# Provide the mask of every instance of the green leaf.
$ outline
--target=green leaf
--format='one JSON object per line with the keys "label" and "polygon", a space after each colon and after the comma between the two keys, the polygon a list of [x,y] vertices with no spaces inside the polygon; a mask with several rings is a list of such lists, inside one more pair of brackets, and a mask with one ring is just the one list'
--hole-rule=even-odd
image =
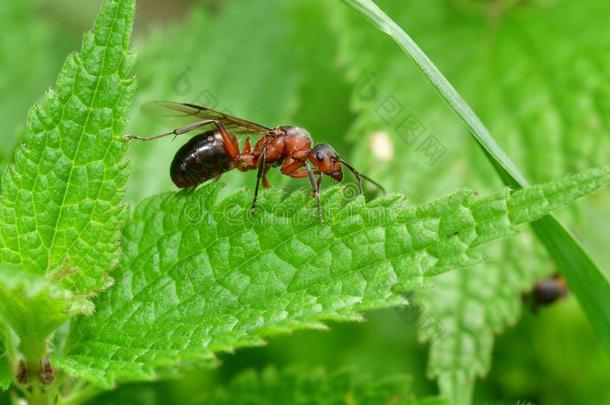
{"label": "green leaf", "polygon": [[106,0],[103,5],[92,32],[85,34],[81,52],[69,56],[59,75],[55,90],[50,90],[43,101],[32,109],[27,117],[25,141],[15,152],[14,164],[3,173],[0,213],[2,261],[17,265],[28,273],[53,276],[63,286],[79,294],[88,295],[108,286],[110,279],[107,275],[117,260],[118,235],[125,218],[125,211],[122,201],[128,172],[125,160],[126,147],[120,137],[134,89],[134,82],[128,73],[134,58],[128,48],[134,10],[134,0]]}
{"label": "green leaf", "polygon": [[[430,342],[428,373],[431,377],[437,378],[441,394],[452,399],[454,403],[471,403],[476,378],[486,374],[491,365],[495,335],[503,331],[506,326],[516,323],[521,314],[522,294],[530,289],[535,280],[547,275],[548,268],[540,265],[539,253],[532,249],[533,237],[525,232],[517,237],[509,239],[500,244],[495,244],[485,249],[486,261],[459,272],[450,272],[433,279],[434,287],[418,292],[418,297],[421,301],[421,307],[443,327],[443,333],[435,333],[434,329],[426,327],[427,317],[421,317],[418,333],[422,339]],[[507,252],[513,252],[512,257],[508,258]]]}
{"label": "green leaf", "polygon": [[267,367],[261,371],[251,370],[244,371],[232,379],[228,385],[217,390],[212,394],[199,399],[194,403],[209,404],[244,404],[261,403],[306,404],[321,403],[334,404],[373,403],[404,403],[415,404],[409,389],[410,382],[408,377],[400,375],[387,377],[377,381],[368,376],[358,373],[353,370],[340,370],[328,372],[322,369],[309,370],[303,367],[293,367],[279,371],[272,367]]}
{"label": "green leaf", "polygon": [[194,361],[211,361],[216,352],[262,344],[264,337],[304,328],[321,328],[325,320],[359,320],[361,311],[398,305],[403,302],[402,291],[422,288],[427,277],[480,261],[473,249],[487,242],[514,234],[520,225],[533,221],[610,181],[610,171],[597,169],[548,184],[513,192],[507,189],[482,199],[467,189],[418,208],[409,208],[399,194],[365,204],[361,198],[350,201],[342,188],[334,188],[322,194],[327,225],[319,226],[309,193],[294,193],[283,202],[279,192],[265,192],[254,219],[250,214],[251,194],[240,191],[221,199],[219,184],[207,184],[195,191],[155,196],[139,205],[123,234],[123,258],[117,270],[117,284],[97,299],[96,313],[75,326],[64,353],[54,360],[69,374],[84,378],[101,387],[111,387],[118,381],[152,379],[163,375],[163,369]]}

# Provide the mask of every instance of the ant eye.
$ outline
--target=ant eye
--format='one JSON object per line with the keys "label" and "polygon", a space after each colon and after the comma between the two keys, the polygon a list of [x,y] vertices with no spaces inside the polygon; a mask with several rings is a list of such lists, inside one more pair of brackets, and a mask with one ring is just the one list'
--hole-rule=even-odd
{"label": "ant eye", "polygon": [[324,159],[324,154],[321,152],[317,152],[316,155],[317,160],[319,161],[323,161]]}

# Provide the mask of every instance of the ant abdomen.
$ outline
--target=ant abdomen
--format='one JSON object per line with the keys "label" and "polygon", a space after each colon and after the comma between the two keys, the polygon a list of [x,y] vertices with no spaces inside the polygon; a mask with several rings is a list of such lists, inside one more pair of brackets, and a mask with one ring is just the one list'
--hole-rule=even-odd
{"label": "ant abdomen", "polygon": [[225,148],[221,134],[216,130],[210,130],[197,135],[192,138],[178,150],[172,162],[170,169],[171,178],[173,182],[177,187],[182,188],[194,187],[210,179],[218,178],[223,173],[232,169],[232,161]]}

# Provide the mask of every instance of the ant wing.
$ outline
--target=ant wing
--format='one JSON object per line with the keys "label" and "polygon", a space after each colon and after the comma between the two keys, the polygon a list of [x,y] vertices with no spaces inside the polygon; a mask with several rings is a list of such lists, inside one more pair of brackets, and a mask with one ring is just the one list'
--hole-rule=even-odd
{"label": "ant wing", "polygon": [[238,135],[251,134],[266,135],[272,129],[262,125],[218,111],[201,106],[193,104],[168,101],[154,101],[145,104],[141,107],[142,111],[149,115],[155,115],[159,117],[186,118],[190,121],[207,120],[216,120],[222,123],[225,128],[230,132]]}

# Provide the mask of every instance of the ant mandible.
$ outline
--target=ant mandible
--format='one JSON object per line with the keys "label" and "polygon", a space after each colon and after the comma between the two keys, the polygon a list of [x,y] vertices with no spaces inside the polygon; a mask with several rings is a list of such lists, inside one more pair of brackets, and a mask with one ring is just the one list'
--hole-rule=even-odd
{"label": "ant mandible", "polygon": [[[353,174],[357,181],[359,194],[362,194],[362,179],[369,181],[385,193],[384,189],[380,184],[356,170],[352,165],[341,159],[333,147],[324,143],[313,146],[313,141],[310,135],[305,129],[294,126],[280,126],[271,128],[199,105],[166,101],[148,103],[179,114],[178,116],[199,118],[198,122],[151,137],[125,136],[126,140],[150,141],[168,136],[178,136],[212,124],[216,129],[203,132],[193,137],[177,151],[170,168],[170,175],[175,185],[180,188],[191,188],[211,179],[218,179],[222,173],[234,169],[242,171],[257,170],[257,180],[252,205],[252,213],[255,209],[260,183],[266,188],[270,187],[266,174],[270,167],[281,166],[282,174],[295,178],[307,178],[312,188],[314,198],[316,199],[320,224],[324,221],[319,197],[322,175],[327,175],[337,181],[343,181],[342,165],[346,166]],[[235,135],[254,135],[260,137],[253,148],[248,137],[241,152]]]}

